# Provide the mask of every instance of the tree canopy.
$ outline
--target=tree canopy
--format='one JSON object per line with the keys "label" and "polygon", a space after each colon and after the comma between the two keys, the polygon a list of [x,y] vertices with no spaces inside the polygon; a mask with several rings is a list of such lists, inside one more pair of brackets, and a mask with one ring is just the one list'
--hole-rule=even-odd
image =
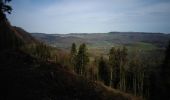
{"label": "tree canopy", "polygon": [[12,8],[8,3],[12,1],[10,0],[0,0],[0,19],[2,19],[6,18],[6,17],[5,13],[11,14]]}

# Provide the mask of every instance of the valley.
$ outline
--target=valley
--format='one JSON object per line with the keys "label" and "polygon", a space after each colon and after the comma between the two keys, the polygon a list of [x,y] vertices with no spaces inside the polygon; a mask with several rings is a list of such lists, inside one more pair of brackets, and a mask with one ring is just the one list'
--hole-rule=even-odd
{"label": "valley", "polygon": [[128,48],[128,51],[129,53],[140,50],[140,51],[147,52],[158,50],[163,51],[167,45],[169,38],[170,40],[170,36],[169,34],[159,33],[153,33],[135,32],[112,32],[108,33],[79,33],[61,34],[53,34],[35,33],[30,34],[39,40],[44,42],[52,46],[68,51],[71,49],[71,44],[73,43],[77,43],[75,44],[79,45],[82,43],[86,43],[88,47],[90,55],[94,57],[97,56],[103,55],[107,55],[109,53],[109,49],[112,47],[120,47],[124,46]]}

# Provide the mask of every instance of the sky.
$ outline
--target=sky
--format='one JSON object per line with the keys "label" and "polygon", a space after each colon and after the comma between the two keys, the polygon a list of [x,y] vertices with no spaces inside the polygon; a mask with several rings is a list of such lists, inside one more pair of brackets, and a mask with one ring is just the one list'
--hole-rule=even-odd
{"label": "sky", "polygon": [[100,33],[113,31],[128,32],[155,32],[170,33],[170,0],[13,0],[10,4],[13,8],[12,14],[7,16],[12,25],[20,27],[24,29],[29,32],[51,33],[62,33],[60,34],[67,33]]}

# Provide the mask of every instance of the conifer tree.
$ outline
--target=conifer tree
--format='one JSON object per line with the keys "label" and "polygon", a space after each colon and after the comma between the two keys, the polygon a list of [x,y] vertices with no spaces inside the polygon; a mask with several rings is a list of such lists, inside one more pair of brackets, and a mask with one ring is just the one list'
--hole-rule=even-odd
{"label": "conifer tree", "polygon": [[89,57],[88,56],[86,44],[85,45],[84,43],[80,45],[78,53],[76,57],[76,72],[81,75],[85,75],[85,68],[87,65],[89,61]]}
{"label": "conifer tree", "polygon": [[5,13],[8,12],[6,13],[11,14],[12,8],[10,5],[7,4],[12,1],[10,0],[0,0],[0,20],[5,19],[6,19],[6,17]]}
{"label": "conifer tree", "polygon": [[111,81],[110,85],[115,88],[117,88],[119,82],[120,72],[119,74],[120,70],[118,60],[118,52],[116,51],[119,51],[115,48],[113,46],[110,50],[109,57],[109,61],[111,68]]}
{"label": "conifer tree", "polygon": [[115,49],[117,48],[113,47],[110,49],[109,57],[109,61],[111,68],[111,81],[110,85],[115,88],[118,88],[124,91],[126,90],[126,77],[125,77],[126,75],[125,66],[127,62],[127,50],[124,46],[121,50],[121,48]]}
{"label": "conifer tree", "polygon": [[99,73],[98,71],[99,79],[104,82],[105,85],[109,86],[110,84],[110,69],[107,63],[104,59],[105,58],[101,57],[99,63],[98,67]]}
{"label": "conifer tree", "polygon": [[127,64],[127,48],[125,47],[124,46],[120,52],[120,80],[119,87],[122,91],[126,91],[126,69],[125,68]]}
{"label": "conifer tree", "polygon": [[70,61],[73,67],[74,71],[77,69],[75,69],[76,67],[76,62],[77,50],[76,45],[77,44],[73,43],[71,48],[70,55]]}

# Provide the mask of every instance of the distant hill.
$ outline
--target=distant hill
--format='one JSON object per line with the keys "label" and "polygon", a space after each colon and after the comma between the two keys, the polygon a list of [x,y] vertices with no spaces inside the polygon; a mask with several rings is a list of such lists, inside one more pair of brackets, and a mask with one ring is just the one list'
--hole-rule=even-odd
{"label": "distant hill", "polygon": [[88,44],[89,50],[93,55],[95,50],[96,55],[101,54],[107,54],[110,48],[114,46],[118,47],[120,46],[124,46],[128,47],[129,51],[136,49],[139,49],[145,51],[149,51],[159,49],[164,49],[166,46],[168,42],[169,39],[170,41],[170,36],[169,34],[159,33],[153,33],[135,32],[111,32],[107,33],[80,33],[62,34],[50,34],[36,33],[32,33],[32,37],[33,36],[41,41],[43,41],[50,45],[67,50],[69,50],[70,47],[73,42],[78,43],[76,44],[84,43]]}

